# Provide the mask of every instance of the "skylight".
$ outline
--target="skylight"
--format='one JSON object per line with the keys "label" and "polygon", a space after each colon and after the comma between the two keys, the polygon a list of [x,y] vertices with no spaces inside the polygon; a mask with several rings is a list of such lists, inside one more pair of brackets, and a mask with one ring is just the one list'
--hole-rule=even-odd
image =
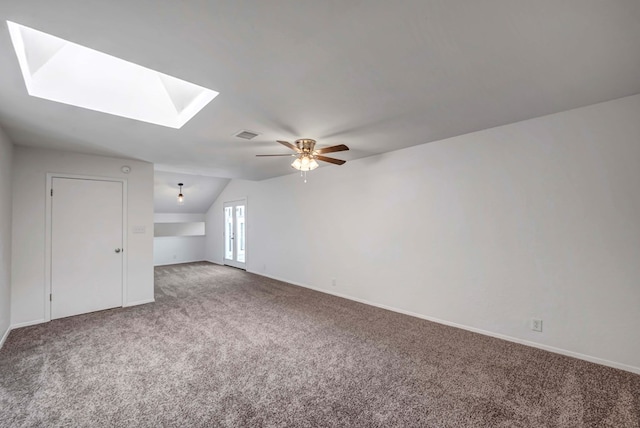
{"label": "skylight", "polygon": [[174,128],[180,128],[217,96],[217,92],[118,58],[12,22],[7,21],[11,37],[28,93],[32,96],[123,117]]}

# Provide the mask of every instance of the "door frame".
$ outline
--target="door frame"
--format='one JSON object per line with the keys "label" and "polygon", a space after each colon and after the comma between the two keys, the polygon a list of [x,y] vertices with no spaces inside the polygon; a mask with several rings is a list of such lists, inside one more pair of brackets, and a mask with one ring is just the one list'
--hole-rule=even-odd
{"label": "door frame", "polygon": [[[248,198],[246,197],[239,198],[227,201],[223,201],[222,205],[222,209],[223,217],[222,215],[223,229],[222,252],[223,257],[222,258],[223,265],[234,267],[240,269],[247,270],[248,236]],[[225,219],[225,204],[235,204],[237,203],[243,203],[245,207],[245,243],[245,258],[244,267],[242,268],[235,266],[226,264],[225,249],[226,230]],[[234,247],[236,246],[234,238]],[[234,255],[236,252],[234,248]],[[234,219],[235,217],[235,211],[234,213]],[[235,229],[235,222],[234,227]]]}
{"label": "door frame", "polygon": [[127,250],[122,259],[122,307],[127,306],[127,269],[128,251],[127,233],[128,229],[127,220],[127,215],[128,211],[127,204],[127,179],[102,176],[95,176],[61,173],[46,173],[45,212],[45,270],[44,305],[44,322],[51,321],[51,302],[49,297],[52,292],[52,201],[51,192],[54,178],[117,182],[122,184],[122,235],[123,250]]}

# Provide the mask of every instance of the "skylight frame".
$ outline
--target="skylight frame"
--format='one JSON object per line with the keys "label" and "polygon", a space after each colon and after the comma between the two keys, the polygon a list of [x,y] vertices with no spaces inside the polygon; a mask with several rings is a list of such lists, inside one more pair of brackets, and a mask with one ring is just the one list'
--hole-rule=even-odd
{"label": "skylight frame", "polygon": [[177,129],[181,128],[217,96],[218,92],[78,44],[11,21],[6,21],[27,91],[32,96],[91,110]]}

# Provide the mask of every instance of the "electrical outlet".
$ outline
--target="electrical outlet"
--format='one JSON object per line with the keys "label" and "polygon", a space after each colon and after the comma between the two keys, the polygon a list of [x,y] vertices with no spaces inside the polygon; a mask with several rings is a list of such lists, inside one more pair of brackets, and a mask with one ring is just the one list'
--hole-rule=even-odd
{"label": "electrical outlet", "polygon": [[543,328],[543,321],[540,319],[532,318],[531,321],[531,330],[539,332],[542,332]]}
{"label": "electrical outlet", "polygon": [[332,278],[332,284],[330,284],[334,287],[336,287],[336,279],[334,278]]}

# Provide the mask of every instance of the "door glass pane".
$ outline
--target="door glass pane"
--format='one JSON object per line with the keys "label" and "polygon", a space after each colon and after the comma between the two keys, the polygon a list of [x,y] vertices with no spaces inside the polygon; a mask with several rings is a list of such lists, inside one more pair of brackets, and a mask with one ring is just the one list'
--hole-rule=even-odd
{"label": "door glass pane", "polygon": [[245,209],[244,205],[237,205],[236,208],[236,223],[237,227],[236,234],[237,256],[236,261],[243,263],[245,262]]}
{"label": "door glass pane", "polygon": [[233,260],[233,207],[225,207],[225,259]]}

